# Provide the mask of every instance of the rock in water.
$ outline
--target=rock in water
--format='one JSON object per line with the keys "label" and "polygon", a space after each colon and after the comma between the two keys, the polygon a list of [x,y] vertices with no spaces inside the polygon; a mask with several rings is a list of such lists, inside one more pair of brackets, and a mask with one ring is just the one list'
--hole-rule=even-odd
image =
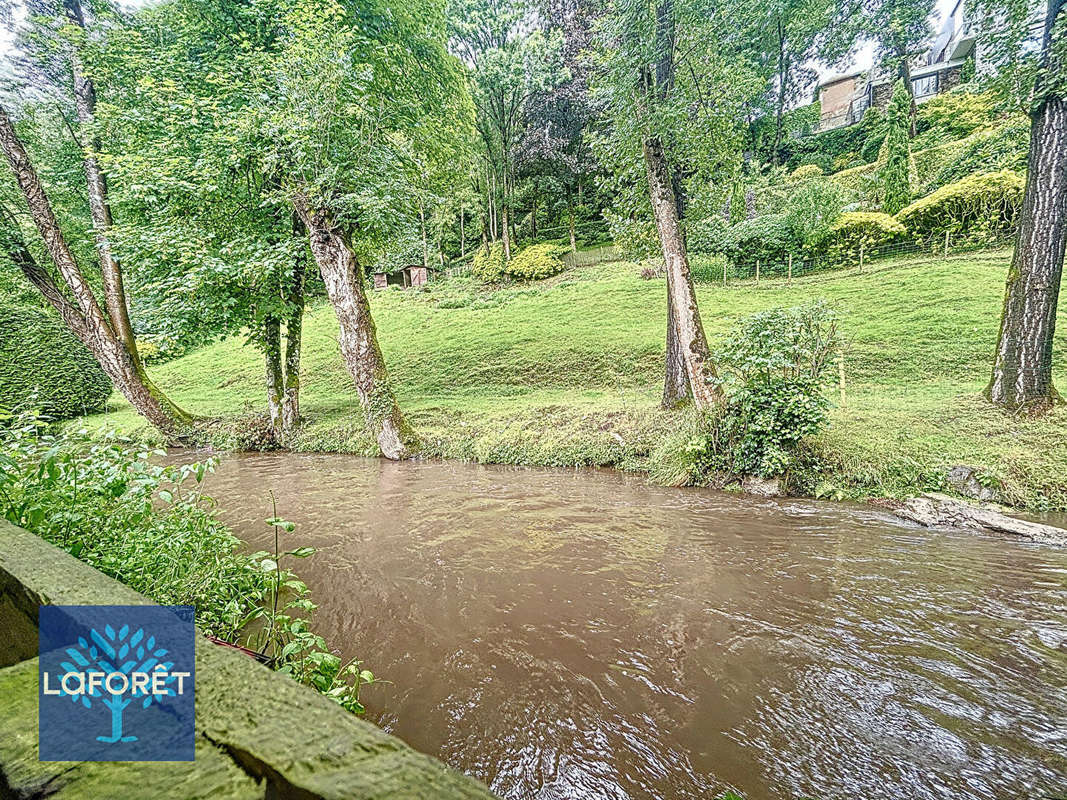
{"label": "rock in water", "polygon": [[921,496],[912,498],[892,509],[896,515],[926,527],[948,527],[1004,533],[1020,536],[1032,541],[1062,546],[1067,545],[1067,529],[1023,520],[1008,516],[992,508],[979,506],[938,493],[926,493]]}

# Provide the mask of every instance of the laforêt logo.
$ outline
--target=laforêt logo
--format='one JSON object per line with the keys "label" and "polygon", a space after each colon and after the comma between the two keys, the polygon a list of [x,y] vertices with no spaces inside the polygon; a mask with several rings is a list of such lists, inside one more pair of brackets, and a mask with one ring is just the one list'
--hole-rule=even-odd
{"label": "lafor\u00eat logo", "polygon": [[194,760],[194,648],[195,634],[192,606],[41,606],[39,616],[39,758],[43,761],[184,761]]}

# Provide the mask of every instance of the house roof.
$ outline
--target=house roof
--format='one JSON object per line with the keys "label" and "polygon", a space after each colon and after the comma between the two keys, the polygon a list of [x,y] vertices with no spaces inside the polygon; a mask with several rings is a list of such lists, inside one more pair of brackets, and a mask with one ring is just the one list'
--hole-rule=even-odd
{"label": "house roof", "polygon": [[864,74],[867,70],[858,70],[848,73],[840,73],[829,77],[819,82],[819,88],[823,88],[848,80],[857,78]]}

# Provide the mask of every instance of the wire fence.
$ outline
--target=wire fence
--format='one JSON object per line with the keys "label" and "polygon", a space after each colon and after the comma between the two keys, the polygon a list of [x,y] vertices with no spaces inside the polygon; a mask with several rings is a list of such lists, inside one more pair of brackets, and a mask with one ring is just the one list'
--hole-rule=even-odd
{"label": "wire fence", "polygon": [[732,282],[754,282],[757,286],[763,281],[784,279],[788,282],[812,274],[852,269],[861,272],[884,260],[911,255],[933,257],[948,257],[977,251],[1010,247],[1014,242],[1014,235],[1005,235],[989,240],[961,239],[954,241],[951,234],[945,234],[944,239],[896,242],[871,248],[860,245],[845,252],[812,254],[803,252],[789,253],[774,259],[695,260],[693,271],[695,280],[702,282],[718,282],[727,287]]}

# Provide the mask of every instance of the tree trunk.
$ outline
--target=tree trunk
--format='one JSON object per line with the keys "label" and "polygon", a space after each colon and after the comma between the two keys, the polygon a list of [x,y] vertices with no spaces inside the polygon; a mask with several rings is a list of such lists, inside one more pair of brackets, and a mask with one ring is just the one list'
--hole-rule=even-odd
{"label": "tree trunk", "polygon": [[[286,441],[300,424],[299,401],[301,345],[302,341],[302,322],[305,306],[306,259],[304,253],[300,253],[294,263],[289,297],[290,309],[286,322],[284,377],[284,393],[282,401],[282,425],[283,437]],[[294,234],[303,228],[297,219],[294,223]]]}
{"label": "tree trunk", "polygon": [[422,244],[422,265],[424,268],[428,267],[428,244],[425,217],[424,203],[420,197],[419,204],[420,227]]}
{"label": "tree trunk", "polygon": [[786,44],[784,27],[780,18],[777,22],[778,46],[778,78],[779,82],[774,146],[772,160],[774,166],[779,166],[785,108],[788,92],[788,56],[786,52]]}
{"label": "tree trunk", "polygon": [[[193,419],[167,399],[137,367],[128,350],[113,332],[89,285],[80,271],[62,233],[43,187],[4,109],[0,106],[0,144],[29,208],[32,217],[53,262],[73,296],[76,310],[81,319],[78,324],[68,323],[72,331],[89,349],[115,386],[129,401],[136,411],[168,436],[176,437],[187,431]],[[67,318],[73,309],[42,290],[46,298]]]}
{"label": "tree trunk", "polygon": [[533,199],[533,207],[531,217],[531,224],[532,236],[535,241],[537,240],[537,216],[538,204],[536,194]]}
{"label": "tree trunk", "polygon": [[[990,384],[986,390],[986,397],[995,404],[1010,409],[1041,413],[1060,400],[1052,382],[1052,355],[1058,302],[1067,236],[1067,98],[1054,89],[1041,100],[1033,114],[1027,178],[1017,240],[1008,276],[999,337]],[[1059,64],[1054,52],[1056,20],[1063,7],[1063,0],[1052,0],[1045,35],[1045,71],[1055,81]]]}
{"label": "tree trunk", "polygon": [[685,243],[667,162],[662,143],[658,138],[650,137],[644,140],[643,147],[652,204],[666,265],[670,310],[674,316],[674,326],[696,408],[701,411],[707,411],[721,401],[721,392],[700,317],[688,261]]}
{"label": "tree trunk", "polygon": [[461,259],[465,258],[465,234],[464,215],[464,211],[461,207],[460,214],[460,227]]}
{"label": "tree trunk", "polygon": [[[74,88],[74,96],[77,115],[83,134],[87,133],[87,139],[79,143],[83,151],[83,166],[87,181],[88,200],[103,283],[105,301],[112,330],[129,352],[136,369],[143,372],[135,337],[128,310],[121,268],[113,254],[109,237],[113,222],[105,176],[99,165],[100,138],[92,131],[95,120],[96,97],[93,82],[85,76],[77,50],[71,49],[70,59]],[[80,0],[64,0],[65,15],[71,23],[84,30],[85,22]]]}
{"label": "tree trunk", "polygon": [[507,202],[502,202],[501,217],[503,233],[503,242],[505,261],[511,261],[511,238],[509,228],[509,218]]}
{"label": "tree trunk", "polygon": [[284,381],[281,360],[281,342],[280,321],[275,317],[269,317],[265,320],[264,341],[266,386],[269,416],[275,440],[280,443],[283,437],[282,428],[282,398]]}
{"label": "tree trunk", "polygon": [[389,384],[387,370],[377,340],[376,332],[363,285],[363,278],[357,259],[342,234],[324,209],[311,210],[302,194],[293,197],[294,207],[308,231],[311,250],[322,275],[329,298],[339,322],[339,344],[345,364],[354,382],[364,413],[368,428],[375,437],[383,455],[393,460],[409,457],[415,439],[401,412]]}
{"label": "tree trunk", "polygon": [[671,296],[668,291],[667,304],[667,338],[664,386],[662,400],[662,406],[668,409],[675,408],[685,401],[689,395],[690,388],[684,354],[680,346]]}
{"label": "tree trunk", "polygon": [[575,226],[575,216],[573,203],[568,203],[569,217],[569,231],[571,251],[575,253],[577,249],[576,245]]}

